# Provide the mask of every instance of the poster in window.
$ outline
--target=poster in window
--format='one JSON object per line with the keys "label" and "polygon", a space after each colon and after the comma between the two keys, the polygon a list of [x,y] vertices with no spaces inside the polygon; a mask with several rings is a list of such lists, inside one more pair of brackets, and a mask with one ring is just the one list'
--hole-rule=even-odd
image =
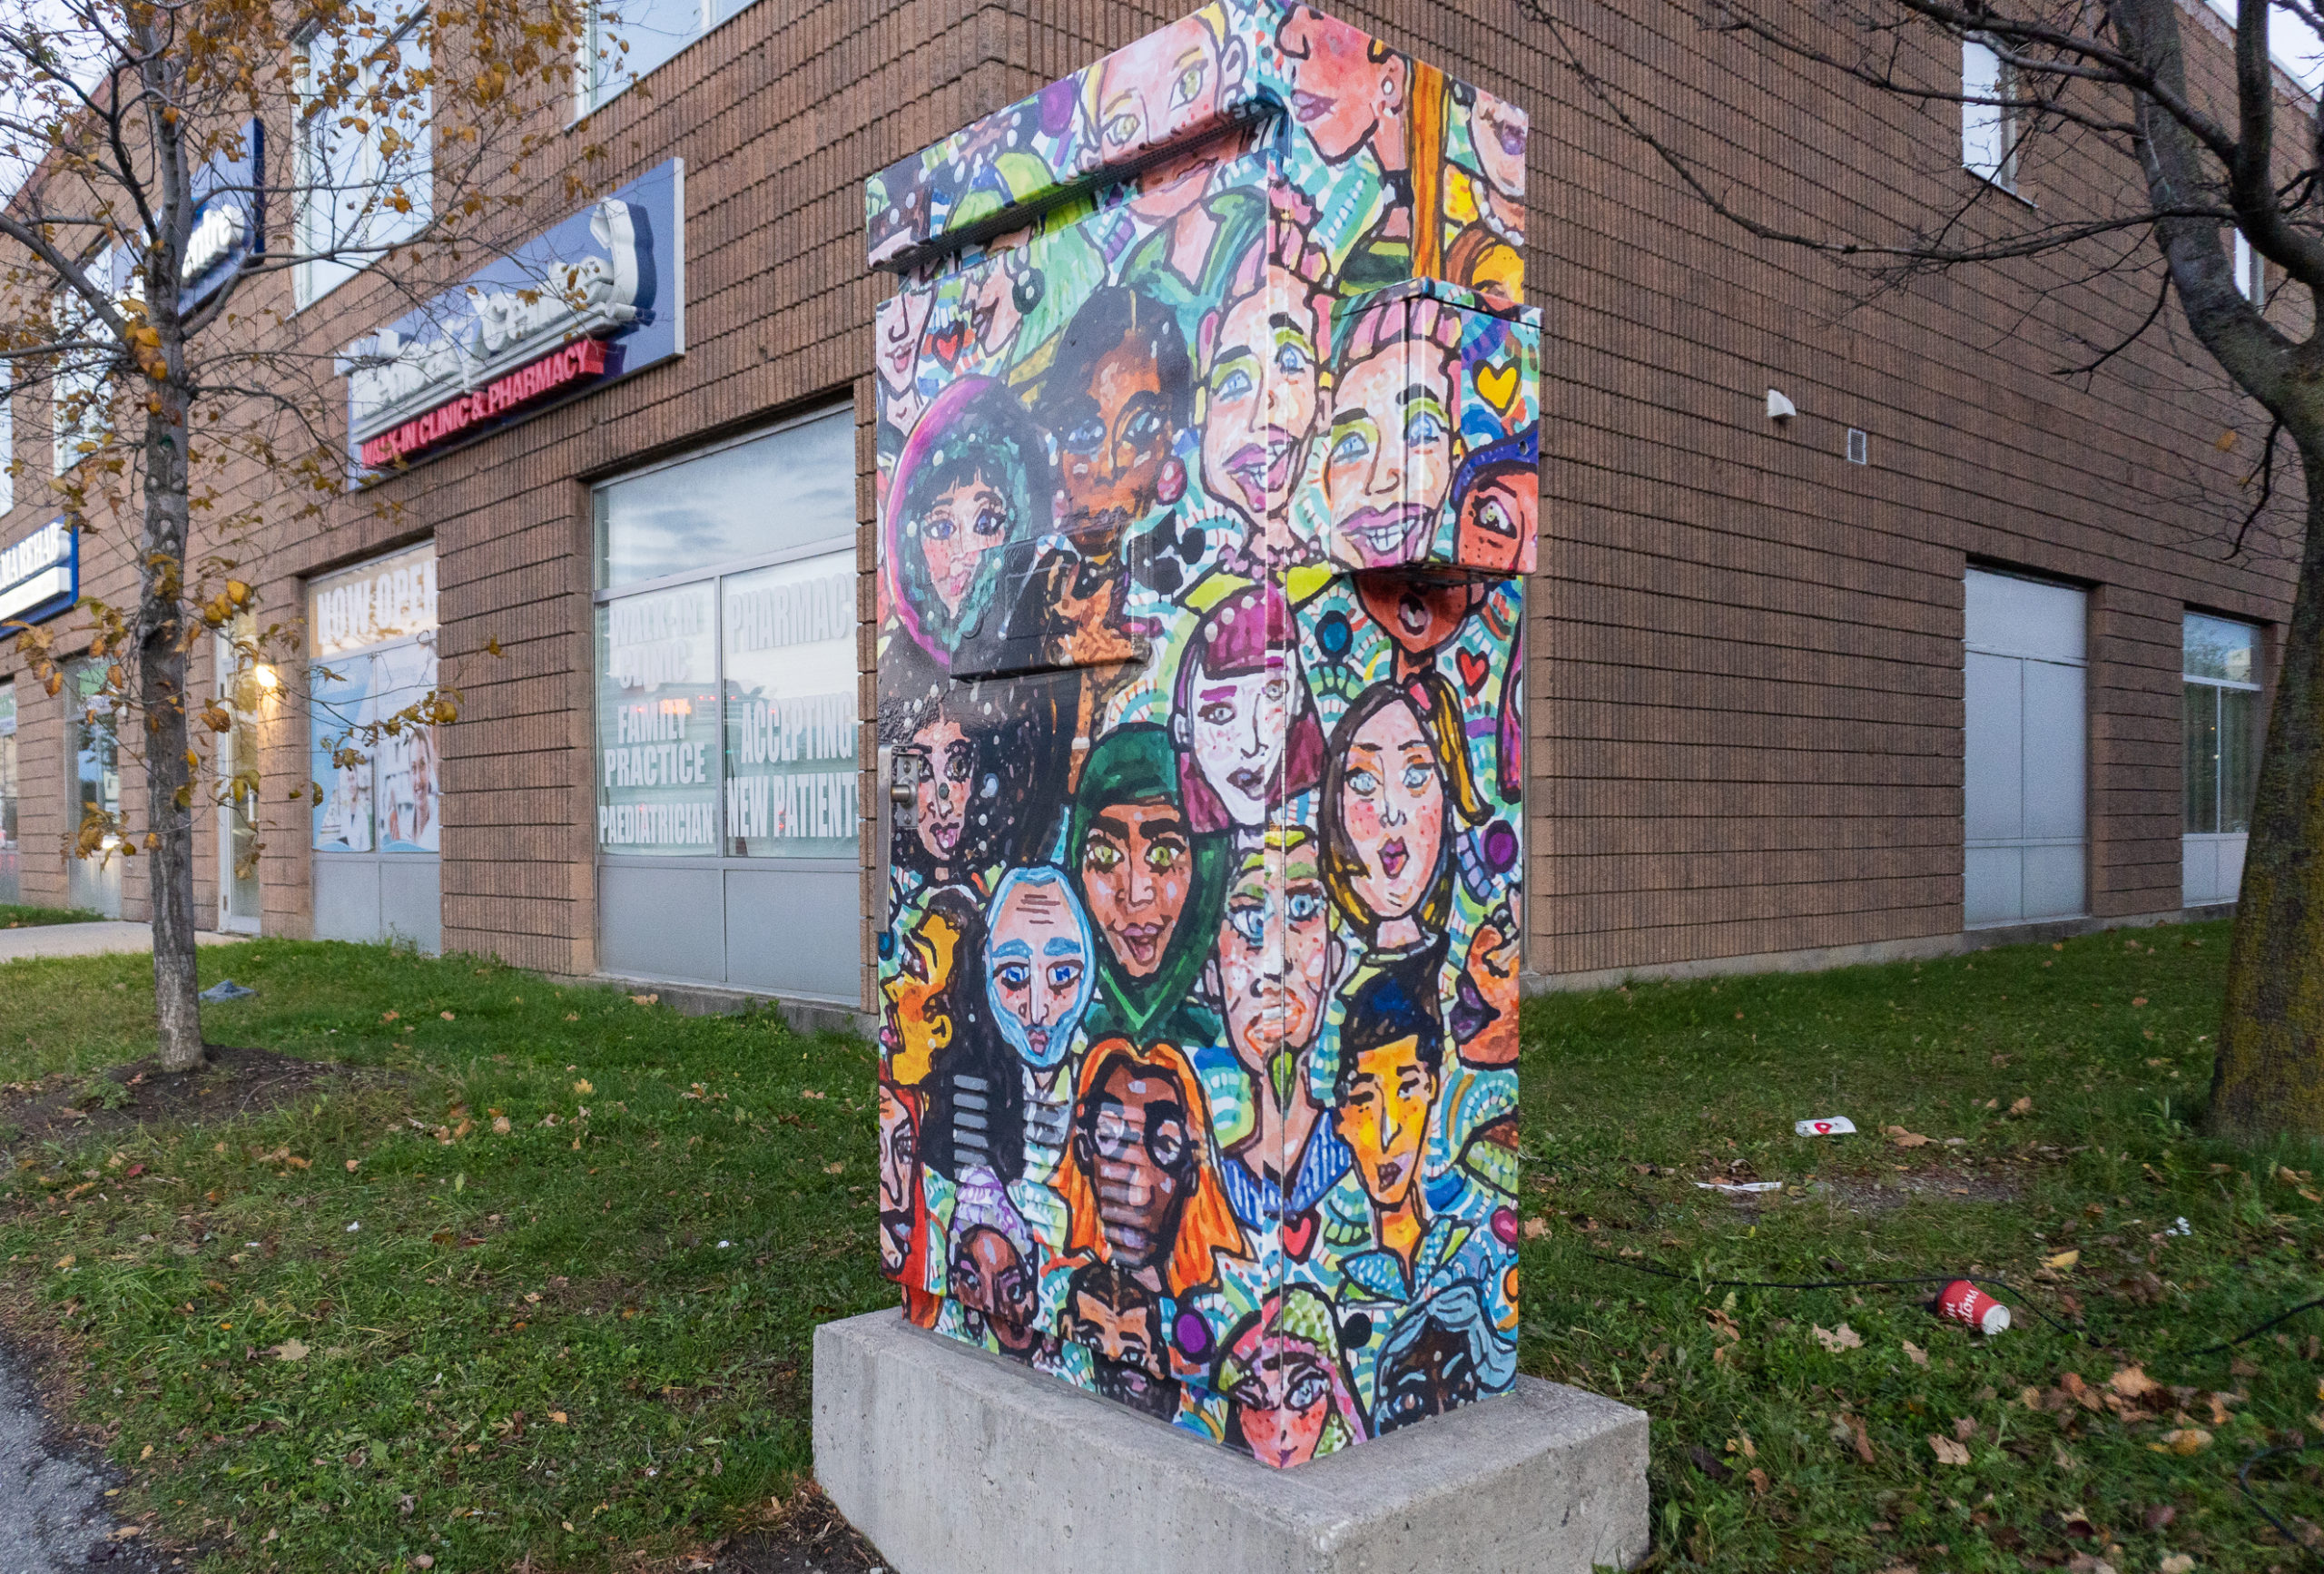
{"label": "poster in window", "polygon": [[[438,852],[440,848],[437,729],[430,724],[407,723],[393,735],[380,735],[372,749],[376,786],[377,840],[380,851]],[[415,642],[385,649],[372,657],[375,689],[369,704],[373,721],[381,723],[424,699],[437,684],[437,659],[432,635]]]}
{"label": "poster in window", "polygon": [[597,627],[598,847],[608,853],[710,856],[718,851],[716,624],[713,585],[705,583],[621,598],[599,608]]}
{"label": "poster in window", "polygon": [[726,577],[723,583],[723,633],[725,662],[726,851],[734,856],[855,857],[857,819],[856,580],[852,552],[842,552]]}
{"label": "poster in window", "polygon": [[321,800],[313,809],[312,848],[320,851],[366,852],[373,851],[372,769],[366,753],[350,734],[363,721],[373,682],[372,658],[368,655],[341,656],[310,668],[310,779],[321,789]]}

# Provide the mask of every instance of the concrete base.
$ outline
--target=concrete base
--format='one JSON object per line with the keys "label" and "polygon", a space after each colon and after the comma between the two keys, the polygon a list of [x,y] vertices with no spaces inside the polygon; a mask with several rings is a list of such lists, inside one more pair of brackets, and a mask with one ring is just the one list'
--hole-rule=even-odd
{"label": "concrete base", "polygon": [[814,1337],[813,1436],[816,1475],[834,1504],[901,1574],[1583,1574],[1598,1566],[1632,1567],[1648,1551],[1648,1416],[1597,1395],[1521,1376],[1517,1391],[1292,1470],[1280,1471],[990,1354],[915,1328],[891,1310],[821,1325]]}

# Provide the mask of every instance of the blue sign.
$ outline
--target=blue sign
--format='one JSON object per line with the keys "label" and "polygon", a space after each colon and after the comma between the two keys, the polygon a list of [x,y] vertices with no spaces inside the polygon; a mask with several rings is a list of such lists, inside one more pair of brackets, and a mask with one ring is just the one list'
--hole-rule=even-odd
{"label": "blue sign", "polygon": [[252,118],[241,133],[242,157],[216,156],[193,175],[192,188],[198,201],[182,271],[181,312],[189,312],[212,298],[264,250],[264,229],[262,206],[264,133],[261,122]]}
{"label": "blue sign", "polygon": [[448,450],[684,352],[684,162],[673,159],[469,277],[467,281],[350,348],[337,366],[348,381],[350,460],[357,476],[372,475]]}
{"label": "blue sign", "polygon": [[61,516],[24,538],[0,549],[0,630],[10,625],[30,625],[69,610],[78,600],[77,532]]}

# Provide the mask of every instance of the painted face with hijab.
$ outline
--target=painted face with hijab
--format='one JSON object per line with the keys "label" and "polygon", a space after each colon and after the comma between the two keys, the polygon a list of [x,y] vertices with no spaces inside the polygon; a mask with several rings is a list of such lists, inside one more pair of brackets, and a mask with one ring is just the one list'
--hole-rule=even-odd
{"label": "painted face with hijab", "polygon": [[1065,1059],[1096,989],[1090,925],[1063,872],[1047,865],[1009,871],[996,888],[990,907],[986,977],[988,998],[997,1027],[1025,1063],[1038,1070],[1052,1069]]}

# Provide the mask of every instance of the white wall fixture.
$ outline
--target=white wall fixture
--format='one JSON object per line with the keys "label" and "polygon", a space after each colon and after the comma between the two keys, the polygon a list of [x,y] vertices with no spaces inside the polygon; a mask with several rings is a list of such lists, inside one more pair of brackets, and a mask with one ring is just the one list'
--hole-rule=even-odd
{"label": "white wall fixture", "polygon": [[1798,413],[1793,401],[1777,389],[1771,388],[1767,390],[1767,412],[1768,418],[1778,421],[1788,420]]}

